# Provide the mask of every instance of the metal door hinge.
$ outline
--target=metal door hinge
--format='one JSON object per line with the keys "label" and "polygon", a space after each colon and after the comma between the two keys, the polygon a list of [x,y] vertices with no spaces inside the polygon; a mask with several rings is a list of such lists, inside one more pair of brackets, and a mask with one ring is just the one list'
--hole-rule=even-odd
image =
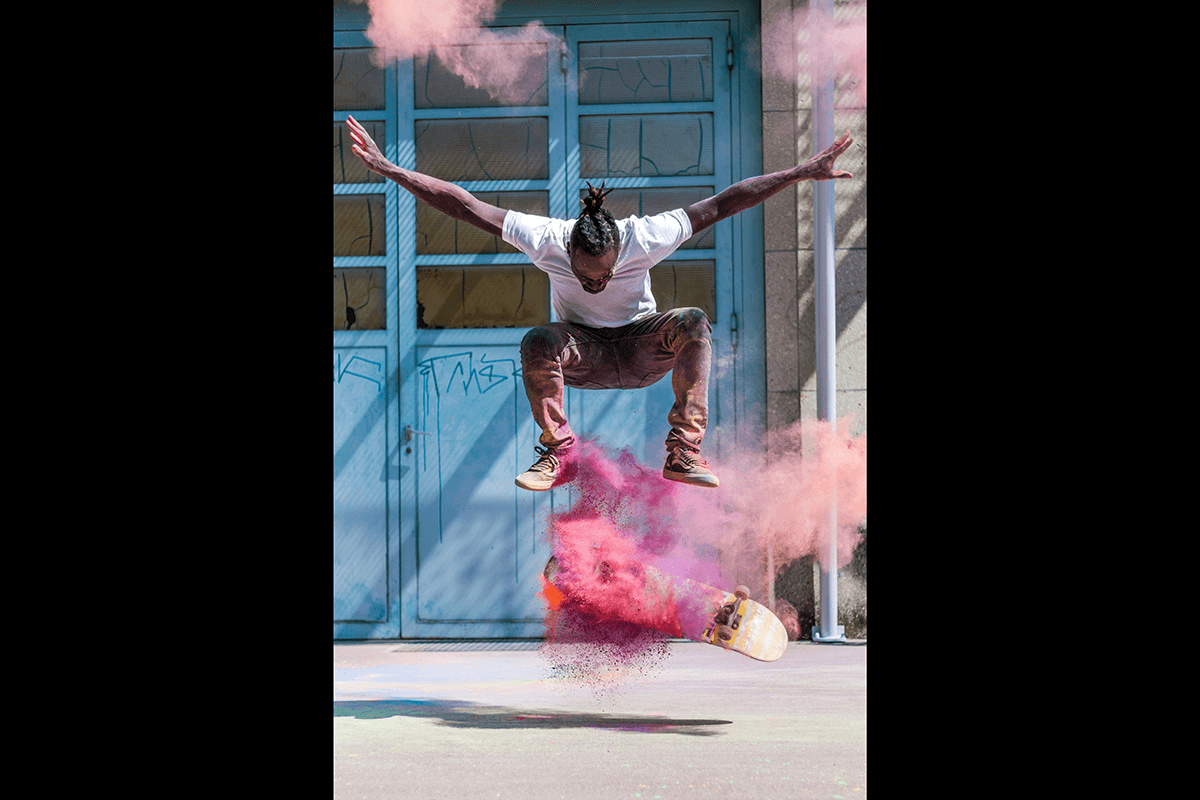
{"label": "metal door hinge", "polygon": [[560,67],[563,74],[566,75],[569,71],[570,52],[567,44],[565,40],[560,42]]}
{"label": "metal door hinge", "polygon": [[738,344],[738,318],[736,312],[731,314],[730,325],[730,340],[732,349],[736,351]]}
{"label": "metal door hinge", "polygon": [[727,66],[731,71],[734,67],[734,40],[732,33],[728,33],[726,41],[726,50]]}

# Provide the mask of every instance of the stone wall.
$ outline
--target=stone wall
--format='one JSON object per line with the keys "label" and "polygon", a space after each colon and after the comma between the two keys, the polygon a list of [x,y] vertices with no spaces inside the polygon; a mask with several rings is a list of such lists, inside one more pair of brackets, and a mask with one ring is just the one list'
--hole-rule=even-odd
{"label": "stone wall", "polygon": [[[771,198],[764,205],[767,427],[776,430],[817,415],[815,278],[813,240],[814,184],[806,181]],[[835,83],[834,135],[849,130],[856,143],[837,162],[838,168],[852,172],[855,177],[835,184],[836,415],[841,418],[853,415],[850,433],[865,436],[867,427],[866,322],[867,230],[866,218],[867,140],[865,99],[852,77],[844,77]],[[763,144],[764,174],[786,169],[813,156],[813,101],[807,71],[805,20],[808,0],[762,0],[763,50]],[[799,616],[802,637],[809,637],[817,609],[817,572],[810,558],[783,568],[776,583],[776,596],[794,605]],[[847,636],[866,635],[865,543],[854,563],[841,572],[839,580],[839,623],[845,625]],[[834,22],[841,23],[865,16],[865,1],[834,0]]]}

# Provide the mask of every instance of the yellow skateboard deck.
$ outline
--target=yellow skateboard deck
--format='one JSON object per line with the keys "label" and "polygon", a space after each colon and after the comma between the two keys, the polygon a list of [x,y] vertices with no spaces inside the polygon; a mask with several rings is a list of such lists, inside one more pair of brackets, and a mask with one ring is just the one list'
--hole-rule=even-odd
{"label": "yellow skateboard deck", "polygon": [[760,661],[774,661],[780,659],[786,650],[788,640],[786,631],[781,621],[766,606],[736,594],[727,594],[721,609],[706,626],[701,641],[738,652]]}

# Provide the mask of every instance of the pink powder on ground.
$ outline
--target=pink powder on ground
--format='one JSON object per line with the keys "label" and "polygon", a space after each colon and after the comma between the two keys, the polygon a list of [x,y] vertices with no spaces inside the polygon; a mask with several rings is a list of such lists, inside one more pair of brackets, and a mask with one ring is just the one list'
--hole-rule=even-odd
{"label": "pink powder on ground", "polygon": [[659,673],[671,652],[666,634],[617,620],[601,620],[577,609],[563,608],[547,617],[548,636],[538,651],[550,668],[550,677],[555,680],[555,685],[574,691],[583,689],[601,700],[609,699],[635,681]]}

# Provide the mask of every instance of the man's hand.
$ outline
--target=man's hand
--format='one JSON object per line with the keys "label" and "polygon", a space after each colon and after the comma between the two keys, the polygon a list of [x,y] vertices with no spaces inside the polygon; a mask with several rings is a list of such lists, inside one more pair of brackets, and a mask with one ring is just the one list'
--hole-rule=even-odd
{"label": "man's hand", "polygon": [[367,169],[393,181],[431,207],[455,219],[468,223],[494,236],[502,236],[502,230],[507,210],[482,202],[456,184],[396,166],[386,159],[362,125],[352,117],[348,117],[346,124],[355,143],[350,149],[361,160]]}
{"label": "man's hand", "polygon": [[853,177],[851,173],[833,169],[835,161],[853,142],[848,131],[830,146],[803,164],[774,173],[739,181],[715,196],[695,203],[685,209],[693,230],[693,235],[728,217],[760,204],[783,189],[803,180],[817,180],[844,179]]}
{"label": "man's hand", "polygon": [[346,124],[351,136],[356,143],[351,148],[352,152],[360,158],[366,168],[370,171],[387,177],[385,170],[393,165],[384,156],[363,126],[351,117],[347,118]]}
{"label": "man's hand", "polygon": [[851,173],[833,169],[836,158],[844,152],[854,142],[848,131],[828,147],[800,167],[802,178],[821,181],[833,179],[844,179],[853,177]]}

